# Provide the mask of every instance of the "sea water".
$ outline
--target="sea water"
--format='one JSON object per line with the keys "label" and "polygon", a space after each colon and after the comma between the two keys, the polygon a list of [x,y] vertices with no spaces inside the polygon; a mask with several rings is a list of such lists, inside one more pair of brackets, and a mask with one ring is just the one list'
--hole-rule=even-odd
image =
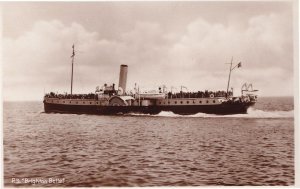
{"label": "sea water", "polygon": [[256,105],[248,110],[248,114],[241,114],[220,116],[200,113],[193,115],[182,116],[169,112],[162,112],[157,115],[131,114],[112,116],[64,114],[49,114],[43,113],[43,102],[4,102],[3,108],[4,154],[4,186],[53,186],[57,187],[72,186],[178,186],[237,185],[294,185],[294,110],[292,97],[266,97],[259,99]]}

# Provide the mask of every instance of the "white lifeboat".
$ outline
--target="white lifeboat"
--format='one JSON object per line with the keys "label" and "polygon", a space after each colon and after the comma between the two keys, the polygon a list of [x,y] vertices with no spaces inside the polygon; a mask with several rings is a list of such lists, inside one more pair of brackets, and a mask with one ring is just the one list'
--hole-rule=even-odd
{"label": "white lifeboat", "polygon": [[161,93],[149,92],[146,92],[138,94],[137,95],[138,98],[147,99],[165,99],[166,96],[165,93]]}

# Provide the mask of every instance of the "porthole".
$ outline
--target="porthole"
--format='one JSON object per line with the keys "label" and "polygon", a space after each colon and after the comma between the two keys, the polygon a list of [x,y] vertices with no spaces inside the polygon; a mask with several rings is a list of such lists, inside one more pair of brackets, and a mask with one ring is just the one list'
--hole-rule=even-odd
{"label": "porthole", "polygon": [[215,103],[215,100],[213,100],[213,103]]}
{"label": "porthole", "polygon": [[170,101],[168,101],[168,104],[170,104]]}
{"label": "porthole", "polygon": [[189,101],[187,101],[187,104],[189,104]]}
{"label": "porthole", "polygon": [[193,101],[193,104],[195,104],[195,101]]}
{"label": "porthole", "polygon": [[202,102],[203,101],[199,101],[200,105]]}
{"label": "porthole", "polygon": [[209,103],[208,99],[206,102],[207,103]]}
{"label": "porthole", "polygon": [[85,104],[85,102],[82,103]]}
{"label": "porthole", "polygon": [[175,101],[175,104],[177,104],[177,101]]}
{"label": "porthole", "polygon": [[75,103],[78,104],[78,102]]}
{"label": "porthole", "polygon": [[161,104],[161,102],[158,103]]}
{"label": "porthole", "polygon": [[65,103],[65,101],[62,102]]}
{"label": "porthole", "polygon": [[183,104],[183,101],[180,101],[181,104]]}
{"label": "porthole", "polygon": [[92,102],[89,103],[92,104]]}
{"label": "porthole", "polygon": [[68,102],[71,104],[71,101]]}
{"label": "porthole", "polygon": [[97,103],[98,105],[98,102]]}

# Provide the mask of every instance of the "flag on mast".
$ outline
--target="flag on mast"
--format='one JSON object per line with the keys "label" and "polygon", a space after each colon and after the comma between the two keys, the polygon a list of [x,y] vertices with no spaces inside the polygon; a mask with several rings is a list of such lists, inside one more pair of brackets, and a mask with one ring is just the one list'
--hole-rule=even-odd
{"label": "flag on mast", "polygon": [[71,55],[72,59],[75,55],[74,44],[72,46],[73,50],[72,57]]}
{"label": "flag on mast", "polygon": [[242,66],[241,62],[239,62],[237,66],[238,68]]}

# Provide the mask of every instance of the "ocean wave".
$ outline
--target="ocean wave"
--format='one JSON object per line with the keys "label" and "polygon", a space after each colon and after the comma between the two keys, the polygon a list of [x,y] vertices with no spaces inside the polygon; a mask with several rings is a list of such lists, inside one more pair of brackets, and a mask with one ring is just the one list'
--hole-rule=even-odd
{"label": "ocean wave", "polygon": [[176,114],[170,111],[163,111],[158,114],[154,115],[147,114],[131,113],[130,113],[126,115],[137,116],[143,116],[162,117],[200,117],[204,118],[219,117],[231,117],[250,118],[293,118],[294,116],[294,112],[293,110],[289,111],[265,111],[257,109],[251,108],[249,108],[247,112],[247,114],[241,114],[223,115],[209,114],[203,113],[199,113],[191,115],[182,115]]}

